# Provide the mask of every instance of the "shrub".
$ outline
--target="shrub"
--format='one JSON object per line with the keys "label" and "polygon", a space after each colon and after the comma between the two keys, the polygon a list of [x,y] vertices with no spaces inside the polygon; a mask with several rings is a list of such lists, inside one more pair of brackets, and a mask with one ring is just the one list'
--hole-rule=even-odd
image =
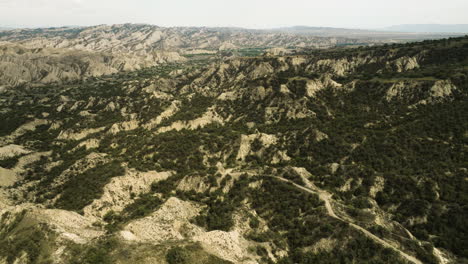
{"label": "shrub", "polygon": [[181,247],[174,247],[169,250],[166,255],[166,260],[168,263],[169,264],[186,264],[190,263],[189,254],[189,253],[185,248]]}

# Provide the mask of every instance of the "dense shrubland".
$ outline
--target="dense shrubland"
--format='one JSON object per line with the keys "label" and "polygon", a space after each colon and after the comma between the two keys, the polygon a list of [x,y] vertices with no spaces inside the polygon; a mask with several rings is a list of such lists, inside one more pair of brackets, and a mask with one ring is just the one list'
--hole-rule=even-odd
{"label": "dense shrubland", "polygon": [[[113,234],[130,221],[150,215],[173,196],[203,205],[203,211],[191,221],[207,230],[232,231],[236,225],[234,216],[242,211],[249,212],[248,222],[251,230],[245,237],[259,243],[269,242],[274,248],[288,252],[277,263],[403,263],[395,252],[381,246],[342,222],[328,216],[322,202],[315,196],[269,176],[281,176],[303,186],[303,180],[289,169],[302,166],[312,175],[309,180],[319,187],[332,193],[341,213],[380,237],[398,241],[402,248],[425,263],[434,263],[433,246],[453,253],[461,264],[468,258],[468,231],[466,226],[468,197],[466,150],[468,125],[468,104],[467,38],[352,49],[338,49],[308,52],[313,61],[321,59],[351,59],[361,56],[387,56],[387,60],[420,55],[419,68],[401,72],[386,68],[384,63],[366,64],[340,77],[330,74],[331,78],[345,86],[341,89],[326,87],[311,97],[304,96],[307,80],[321,78],[321,72],[308,72],[299,67],[238,83],[228,79],[213,88],[214,92],[200,94],[187,88],[181,93],[179,88],[190,84],[194,76],[182,76],[173,91],[162,86],[172,99],[154,98],[140,90],[154,79],[167,76],[181,65],[146,69],[132,73],[126,73],[70,84],[62,92],[59,86],[38,87],[36,92],[52,96],[48,104],[27,106],[8,104],[12,111],[0,114],[4,122],[0,128],[0,135],[8,135],[22,124],[46,112],[49,120],[61,122],[60,129],[51,129],[52,124],[42,125],[17,137],[14,142],[36,151],[52,150],[52,154],[32,164],[18,185],[34,182],[27,190],[35,194],[35,202],[45,203],[53,207],[81,212],[84,207],[102,195],[102,189],[112,177],[123,176],[127,167],[142,171],[174,171],[175,175],[152,185],[149,192],[132,197],[133,202],[121,212],[110,212],[104,217],[109,235]],[[181,101],[180,110],[161,122],[158,127],[199,118],[211,107],[228,121],[224,124],[213,123],[197,129],[172,130],[161,133],[154,129],[144,129],[143,125],[163,112],[174,98]],[[110,240],[90,248],[78,248],[76,252],[85,252],[81,263],[103,263],[118,245]],[[107,160],[83,171],[76,171],[60,185],[55,182],[64,171],[93,152],[105,154]],[[77,101],[86,101],[91,96],[103,100],[88,109],[92,117],[79,115],[79,110],[54,111],[62,102],[59,94]],[[457,88],[451,95],[423,104],[416,104],[429,96],[428,91],[436,80],[448,80]],[[242,135],[271,134],[279,140],[267,148],[258,137],[252,141],[245,160],[236,160]],[[168,263],[185,263],[200,250],[184,246],[170,248],[165,256]],[[407,238],[407,234],[399,230],[389,230],[375,223],[375,212],[381,212],[410,231],[422,244]],[[104,131],[89,135],[79,140],[57,140],[60,130],[104,127]],[[175,190],[184,177],[200,176],[209,188],[203,192]],[[401,81],[415,88],[400,98],[386,100],[386,93],[392,85]],[[133,119],[140,123],[136,129],[109,134],[108,129],[116,123]],[[236,99],[222,101],[216,98],[222,92],[236,90],[246,92]],[[272,92],[254,100],[250,92],[258,86],[271,87]],[[330,250],[310,250],[322,239],[337,241]],[[238,178],[218,173],[218,165],[246,173]],[[297,106],[313,113],[302,118],[288,115],[287,111]],[[18,88],[17,93],[7,94],[11,101],[26,99],[31,91]],[[266,247],[258,246],[256,252],[264,263],[271,263]],[[11,169],[18,161],[18,157],[0,160],[0,166]],[[99,140],[99,146],[89,149],[77,145],[89,139]],[[245,58],[256,63],[265,62],[275,66],[275,58]],[[282,150],[289,157],[274,163],[272,156]],[[127,80],[141,80],[132,91],[126,90]],[[278,109],[274,120],[267,118],[267,109]],[[244,50],[245,56],[256,56],[259,50]],[[281,85],[288,85],[289,93],[280,92]],[[109,102],[115,102],[117,110],[108,110]],[[218,259],[207,257],[207,263],[217,263]],[[249,67],[245,67],[232,74],[237,76]],[[135,116],[124,115],[123,107]],[[46,170],[46,165],[53,162],[57,164]],[[317,130],[327,136],[319,139]],[[264,224],[267,231],[259,231]],[[10,248],[23,248],[20,244]],[[354,88],[349,88],[351,80]]]}

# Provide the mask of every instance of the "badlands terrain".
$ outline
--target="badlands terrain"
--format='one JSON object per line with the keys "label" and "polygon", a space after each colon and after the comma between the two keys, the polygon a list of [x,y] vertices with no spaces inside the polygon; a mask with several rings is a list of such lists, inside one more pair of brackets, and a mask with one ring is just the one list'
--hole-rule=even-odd
{"label": "badlands terrain", "polygon": [[392,43],[429,38],[443,38],[451,35],[436,35],[404,33],[395,33],[325,28],[296,27],[271,30],[251,30],[236,28],[173,27],[167,28],[143,24],[123,24],[109,26],[48,28],[42,29],[21,29],[0,31],[0,87],[12,87],[32,82],[48,83],[77,80],[95,76],[107,75],[123,71],[131,71],[168,63],[183,62],[188,58],[216,55],[220,57],[247,56],[259,55],[272,48],[274,53],[285,53],[298,49],[321,49],[339,46],[352,46]]}
{"label": "badlands terrain", "polygon": [[18,30],[0,32],[0,250],[0,263],[284,263],[468,263],[468,163],[468,37],[396,44],[389,40],[357,39],[226,29],[188,28],[161,28],[144,24],[77,28]]}

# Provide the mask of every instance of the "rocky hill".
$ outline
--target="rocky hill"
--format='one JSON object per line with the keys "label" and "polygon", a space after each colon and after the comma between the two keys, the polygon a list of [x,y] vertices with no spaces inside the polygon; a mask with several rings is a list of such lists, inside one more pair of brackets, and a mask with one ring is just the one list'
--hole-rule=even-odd
{"label": "rocky hill", "polygon": [[124,24],[120,25],[68,28],[22,29],[5,31],[0,33],[0,65],[1,69],[0,86],[10,87],[26,83],[43,83],[72,81],[92,76],[99,76],[124,71],[129,71],[159,65],[165,63],[182,62],[188,58],[204,56],[251,56],[260,55],[269,48],[289,48],[293,47],[326,48],[342,44],[362,44],[362,40],[345,38],[302,36],[295,34],[286,34],[230,28],[166,28],[149,25]]}
{"label": "rocky hill", "polygon": [[94,52],[68,49],[48,48],[28,48],[14,43],[0,42],[0,85],[7,87],[14,87],[22,84],[41,83],[63,82],[76,80],[94,76],[108,75],[122,71],[130,71],[165,63],[184,60],[184,58],[173,52],[156,52],[151,55],[140,56],[136,55],[100,52]]}
{"label": "rocky hill", "polygon": [[468,37],[408,44],[350,49],[313,50],[293,55],[244,57],[212,62],[168,64],[68,83],[17,87],[1,93],[0,164],[0,263],[386,263],[466,263],[468,258],[466,228],[468,192],[466,159],[468,134]]}
{"label": "rocky hill", "polygon": [[421,38],[438,38],[442,36],[422,36],[407,34],[403,36],[380,34],[371,31],[324,28],[308,28],[300,27],[272,30],[252,30],[236,28],[207,28],[181,27],[167,28],[143,24],[124,24],[120,25],[103,25],[90,27],[22,29],[7,30],[0,33],[0,65],[1,69],[0,86],[9,87],[22,84],[60,82],[72,81],[92,76],[98,76],[123,71],[130,71],[162,64],[183,62],[187,59],[198,59],[252,56],[258,56],[264,53],[285,54],[304,49],[322,49],[340,46],[361,46],[404,41]]}
{"label": "rocky hill", "polygon": [[[308,35],[281,33],[276,33],[268,31],[233,28],[178,27],[161,27],[143,24],[124,24],[120,25],[103,25],[90,27],[72,28],[21,29],[8,31],[0,33],[0,40],[18,42],[28,47],[36,48],[41,47],[69,48],[92,51],[120,52],[142,54],[159,50],[181,51],[186,50],[217,50],[236,49],[250,47],[306,47],[327,48],[337,44],[354,43],[364,43],[362,39],[342,37],[319,37]],[[368,40],[369,43],[389,42],[384,40]]]}

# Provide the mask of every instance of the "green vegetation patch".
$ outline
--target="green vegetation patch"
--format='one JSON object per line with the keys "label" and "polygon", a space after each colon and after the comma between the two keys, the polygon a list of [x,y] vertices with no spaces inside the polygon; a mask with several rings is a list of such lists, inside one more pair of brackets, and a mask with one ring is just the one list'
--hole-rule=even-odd
{"label": "green vegetation patch", "polygon": [[199,244],[193,244],[186,246],[177,246],[169,249],[166,255],[166,260],[168,264],[229,264],[233,262],[231,262],[221,259],[215,256],[209,254],[205,252]]}
{"label": "green vegetation patch", "polygon": [[0,216],[0,259],[4,259],[7,264],[13,264],[19,258],[26,254],[26,260],[30,263],[35,263],[46,264],[52,263],[52,255],[53,250],[51,247],[55,238],[55,234],[51,232],[42,226],[35,225],[34,219],[27,219],[25,216],[26,212],[24,210],[22,213],[18,213],[11,222],[6,221],[10,216],[8,212]]}
{"label": "green vegetation patch", "polygon": [[11,157],[7,158],[0,160],[0,167],[2,167],[8,169],[14,168],[18,162],[19,158],[20,157]]}
{"label": "green vegetation patch", "polygon": [[118,161],[112,161],[108,163],[101,164],[82,173],[75,175],[62,186],[63,189],[60,197],[56,202],[56,206],[61,209],[76,211],[80,211],[94,200],[102,196],[103,192],[103,187],[109,182],[112,177],[123,175],[125,171]]}

